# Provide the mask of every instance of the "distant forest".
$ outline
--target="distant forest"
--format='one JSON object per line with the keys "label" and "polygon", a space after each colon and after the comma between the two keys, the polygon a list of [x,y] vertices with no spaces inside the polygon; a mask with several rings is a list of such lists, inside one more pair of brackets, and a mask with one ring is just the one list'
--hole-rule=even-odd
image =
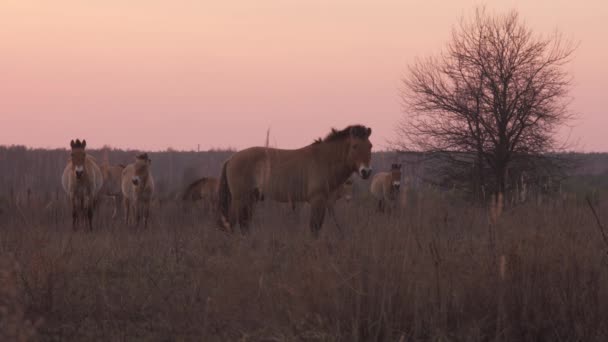
{"label": "distant forest", "polygon": [[[30,191],[44,197],[54,197],[63,192],[61,188],[60,177],[69,156],[69,149],[33,149],[22,146],[0,146],[0,197],[15,196]],[[177,193],[195,179],[205,176],[218,176],[223,162],[233,154],[233,150],[189,151],[166,150],[166,151],[149,153],[152,160],[152,171],[156,179],[158,195],[164,197]],[[585,192],[608,188],[608,153],[572,153],[567,156],[576,161],[576,167],[569,172],[578,190]],[[392,163],[402,163],[405,176],[413,188],[422,184],[424,169],[424,159],[421,154],[413,152],[374,152],[372,159],[373,170],[387,170]],[[132,163],[138,151],[107,148],[87,150],[101,165],[105,160],[112,165]]]}

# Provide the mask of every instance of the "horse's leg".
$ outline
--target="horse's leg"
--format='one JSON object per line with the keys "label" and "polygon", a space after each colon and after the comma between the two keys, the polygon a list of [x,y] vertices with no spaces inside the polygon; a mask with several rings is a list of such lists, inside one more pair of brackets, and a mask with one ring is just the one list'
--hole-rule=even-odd
{"label": "horse's leg", "polygon": [[140,223],[142,211],[141,209],[142,203],[141,199],[137,199],[139,200],[136,200],[135,209],[136,223],[136,225],[138,228]]}
{"label": "horse's leg", "polygon": [[239,214],[241,200],[236,198],[233,198],[230,203],[230,207],[228,211],[228,216],[227,218],[229,227],[227,227],[229,231],[234,232],[235,226],[237,222],[240,212]]}
{"label": "horse's leg", "polygon": [[327,207],[327,214],[333,219],[338,231],[338,232],[341,237],[343,237],[343,230],[340,224],[338,223],[335,212],[335,201],[334,203],[328,204]]}
{"label": "horse's leg", "polygon": [[327,214],[331,216],[335,215],[335,213],[334,204],[332,203],[333,204],[328,203],[327,206]]}
{"label": "horse's leg", "polygon": [[91,232],[93,229],[92,220],[93,222],[93,208],[90,204],[87,209],[87,213],[88,225]]}
{"label": "horse's leg", "polygon": [[311,201],[310,226],[311,231],[314,237],[317,238],[320,230],[323,224],[324,219],[327,208],[327,203],[325,199],[318,199]]}
{"label": "horse's leg", "polygon": [[380,213],[384,213],[385,209],[384,200],[380,199],[378,202],[378,210]]}
{"label": "horse's leg", "polygon": [[149,213],[150,204],[148,201],[144,206],[143,211],[144,209],[144,214],[143,212],[144,218],[144,228],[146,228],[148,227],[148,223]]}
{"label": "horse's leg", "polygon": [[130,209],[130,200],[128,197],[124,197],[123,201],[125,213],[125,225],[129,226],[128,225],[129,223]]}
{"label": "horse's leg", "polygon": [[114,219],[115,219],[118,213],[119,201],[117,196],[112,196],[114,206],[113,207],[113,212],[111,218]]}
{"label": "horse's leg", "polygon": [[77,202],[76,200],[72,200],[72,229],[75,230],[76,230],[77,221],[78,217],[78,211]]}
{"label": "horse's leg", "polygon": [[253,212],[253,207],[255,200],[253,198],[246,200],[240,200],[239,213],[238,220],[242,234],[246,234],[248,233],[251,220]]}

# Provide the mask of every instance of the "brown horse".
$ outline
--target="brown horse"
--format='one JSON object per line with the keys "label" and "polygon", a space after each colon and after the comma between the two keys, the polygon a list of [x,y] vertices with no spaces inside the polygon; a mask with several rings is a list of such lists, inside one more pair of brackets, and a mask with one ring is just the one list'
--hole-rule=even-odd
{"label": "brown horse", "polygon": [[253,211],[253,205],[257,200],[265,198],[287,203],[308,202],[311,206],[310,229],[316,237],[323,223],[331,194],[355,172],[365,179],[371,175],[370,165],[372,143],[368,140],[372,129],[359,125],[353,125],[339,131],[334,129],[326,138],[317,140],[312,144],[296,150],[289,150],[261,147],[253,147],[237,152],[223,164],[219,188],[219,207],[221,214],[220,223],[225,229],[232,230],[237,221],[243,232],[247,231]]}
{"label": "brown horse", "polygon": [[121,180],[122,176],[122,172],[125,167],[123,164],[117,165],[110,165],[107,163],[102,163],[101,170],[103,178],[103,186],[100,192],[101,195],[107,197],[112,198],[113,204],[113,210],[112,217],[113,219],[117,217],[120,204],[122,197]]}
{"label": "brown horse", "polygon": [[93,157],[88,155],[85,150],[86,146],[86,140],[78,140],[70,142],[71,150],[71,155],[65,168],[62,175],[62,185],[69,197],[72,208],[72,227],[76,230],[79,217],[86,216],[89,229],[92,230],[92,226],[93,214],[96,207],[99,192],[103,184],[103,178],[100,170]]}
{"label": "brown horse", "polygon": [[131,211],[135,212],[136,222],[138,226],[143,216],[144,223],[144,227],[147,227],[151,202],[155,187],[154,179],[151,173],[150,168],[151,160],[145,152],[144,154],[137,155],[135,163],[127,165],[122,172],[121,185],[122,190],[125,214],[125,222],[128,226]]}
{"label": "brown horse", "polygon": [[392,164],[390,172],[380,172],[374,175],[371,184],[371,193],[378,201],[378,210],[383,212],[387,204],[391,204],[391,205],[397,201],[400,189],[401,181],[401,164]]}
{"label": "brown horse", "polygon": [[215,210],[218,202],[218,190],[219,180],[214,177],[203,177],[191,183],[185,190],[181,197],[183,201],[196,202],[201,201],[205,209],[211,211]]}

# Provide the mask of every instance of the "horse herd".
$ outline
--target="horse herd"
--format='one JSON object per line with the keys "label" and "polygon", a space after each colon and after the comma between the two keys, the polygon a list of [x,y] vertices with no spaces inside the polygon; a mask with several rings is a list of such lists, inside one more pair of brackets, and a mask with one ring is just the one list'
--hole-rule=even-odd
{"label": "horse herd", "polygon": [[[183,193],[182,199],[192,201],[201,200],[209,205],[218,215],[218,223],[221,229],[232,232],[238,224],[242,232],[247,233],[256,203],[267,199],[290,204],[294,210],[297,203],[306,202],[311,205],[309,226],[313,235],[317,236],[323,224],[326,213],[333,214],[333,204],[341,198],[349,200],[352,192],[352,175],[357,174],[363,179],[367,179],[372,175],[371,160],[371,128],[360,125],[352,125],[340,130],[332,129],[327,136],[299,149],[289,150],[266,147],[251,147],[235,153],[223,163],[220,178],[204,177],[189,185]],[[126,224],[147,225],[151,202],[155,189],[154,177],[151,172],[151,160],[146,153],[138,154],[132,164],[115,166],[103,165],[100,169],[94,157],[86,153],[86,140],[71,140],[71,154],[62,176],[62,186],[68,195],[72,210],[72,225],[75,230],[83,219],[91,230],[94,211],[101,194],[122,196]],[[401,175],[401,164],[393,164],[390,171],[375,173],[369,189],[378,202],[378,209],[383,212],[387,205],[395,202],[400,189]],[[113,218],[117,213],[118,204],[115,203]]]}

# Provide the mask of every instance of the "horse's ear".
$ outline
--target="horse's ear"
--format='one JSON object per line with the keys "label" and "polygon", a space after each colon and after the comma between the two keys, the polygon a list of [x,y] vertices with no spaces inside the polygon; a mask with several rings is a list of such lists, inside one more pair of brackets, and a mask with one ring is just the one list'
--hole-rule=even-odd
{"label": "horse's ear", "polygon": [[82,145],[83,150],[86,146],[86,140],[83,139],[82,144]]}
{"label": "horse's ear", "polygon": [[75,143],[73,139],[72,139],[70,143],[70,147],[73,148],[74,148]]}
{"label": "horse's ear", "polygon": [[370,134],[371,136],[372,131],[371,127],[370,129],[369,127],[367,130],[367,136],[369,139]]}

